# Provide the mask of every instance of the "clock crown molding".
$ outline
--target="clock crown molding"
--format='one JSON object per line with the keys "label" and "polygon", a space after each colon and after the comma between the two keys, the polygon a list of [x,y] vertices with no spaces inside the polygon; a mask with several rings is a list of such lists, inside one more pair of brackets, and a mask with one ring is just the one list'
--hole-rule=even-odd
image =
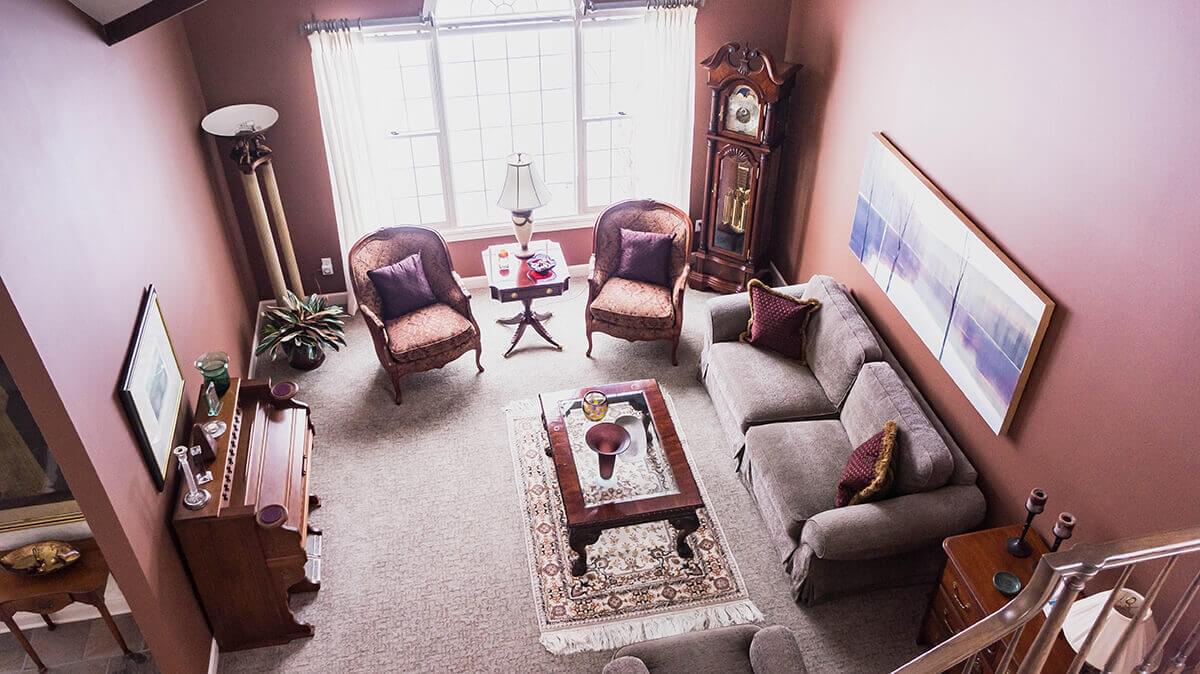
{"label": "clock crown molding", "polygon": [[771,55],[756,48],[736,42],[731,42],[724,45],[701,63],[708,70],[708,86],[718,85],[731,78],[748,79],[755,82],[763,91],[771,102],[778,99],[784,89],[790,86],[798,67],[794,64],[783,64],[782,68],[777,65]]}

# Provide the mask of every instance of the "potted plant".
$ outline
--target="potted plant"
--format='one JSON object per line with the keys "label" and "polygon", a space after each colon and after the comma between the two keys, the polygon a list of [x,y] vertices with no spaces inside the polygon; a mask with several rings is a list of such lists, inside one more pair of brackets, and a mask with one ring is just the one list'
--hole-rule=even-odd
{"label": "potted plant", "polygon": [[338,351],[346,342],[344,336],[344,325],[345,315],[342,307],[336,305],[328,306],[323,298],[315,294],[305,298],[300,298],[290,291],[286,291],[284,306],[275,306],[266,310],[256,354],[271,353],[273,359],[281,354],[286,354],[292,367],[302,370],[311,370],[320,366],[325,358],[324,348],[328,347]]}

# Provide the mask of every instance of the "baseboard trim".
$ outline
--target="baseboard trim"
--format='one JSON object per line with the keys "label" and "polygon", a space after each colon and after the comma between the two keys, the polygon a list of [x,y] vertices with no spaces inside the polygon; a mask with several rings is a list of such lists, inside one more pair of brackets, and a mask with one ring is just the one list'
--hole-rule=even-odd
{"label": "baseboard trim", "polygon": [[208,669],[208,674],[217,674],[218,670],[220,651],[217,643],[215,639],[211,642]]}

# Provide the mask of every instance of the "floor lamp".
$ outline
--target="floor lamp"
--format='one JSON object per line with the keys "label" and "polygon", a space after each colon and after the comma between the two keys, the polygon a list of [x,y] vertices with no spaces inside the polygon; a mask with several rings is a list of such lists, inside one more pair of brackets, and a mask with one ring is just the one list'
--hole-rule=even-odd
{"label": "floor lamp", "polygon": [[241,104],[223,107],[206,115],[201,123],[202,129],[211,135],[236,139],[230,155],[238,167],[275,298],[280,305],[284,303],[287,286],[276,249],[263,192],[259,185],[258,173],[261,168],[266,195],[280,239],[279,244],[292,288],[297,295],[304,296],[303,287],[272,164],[272,151],[265,143],[264,132],[273,126],[278,119],[278,112],[269,106],[254,104]]}

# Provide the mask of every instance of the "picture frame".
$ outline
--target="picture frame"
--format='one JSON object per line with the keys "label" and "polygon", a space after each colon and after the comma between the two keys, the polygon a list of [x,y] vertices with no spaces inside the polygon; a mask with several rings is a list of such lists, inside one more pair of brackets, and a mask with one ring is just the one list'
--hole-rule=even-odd
{"label": "picture frame", "polygon": [[992,431],[998,435],[1008,432],[1050,322],[1056,303],[1028,275],[882,133],[875,133],[867,150],[849,242],[850,249]]}
{"label": "picture frame", "polygon": [[160,491],[164,490],[167,471],[170,465],[185,386],[183,374],[176,357],[155,287],[151,284],[144,293],[131,345],[122,371],[119,393],[125,412],[134,431],[156,487]]}

